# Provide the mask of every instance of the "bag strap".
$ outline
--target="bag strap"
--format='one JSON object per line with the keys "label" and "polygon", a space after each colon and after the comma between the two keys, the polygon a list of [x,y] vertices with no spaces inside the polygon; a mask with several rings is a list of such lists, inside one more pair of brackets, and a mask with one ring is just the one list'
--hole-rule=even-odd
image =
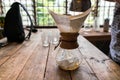
{"label": "bag strap", "polygon": [[27,10],[24,6],[24,5],[18,2],[13,3],[15,4],[19,4],[24,10],[29,18],[31,24],[29,32],[27,36],[26,35],[26,39],[29,39],[31,35],[31,32],[37,32],[37,28],[36,30],[33,26],[33,23],[31,18]]}
{"label": "bag strap", "polygon": [[20,6],[21,4],[21,6],[27,14],[27,15],[29,18],[31,24],[29,33],[28,34],[26,37],[26,39],[29,39],[31,35],[33,24],[30,16],[28,12],[24,6],[20,3],[18,3]]}

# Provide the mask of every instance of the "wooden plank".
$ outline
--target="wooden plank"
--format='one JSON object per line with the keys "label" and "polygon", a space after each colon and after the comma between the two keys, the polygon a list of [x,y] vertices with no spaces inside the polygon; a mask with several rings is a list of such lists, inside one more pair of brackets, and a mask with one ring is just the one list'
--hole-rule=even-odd
{"label": "wooden plank", "polygon": [[92,37],[96,36],[100,36],[98,37],[103,36],[110,36],[110,31],[108,32],[103,32],[103,28],[100,29],[100,31],[93,31],[95,30],[88,31],[84,31],[84,28],[82,28],[79,33],[83,36],[88,37],[92,36],[90,37],[94,36]]}
{"label": "wooden plank", "polygon": [[[17,50],[21,48],[21,45],[22,47],[24,43],[25,45],[26,41],[24,41],[23,44],[19,44],[14,42],[15,43],[10,43],[8,44],[4,47],[0,48],[0,64],[1,66],[4,62],[5,64],[5,60],[6,62],[11,56],[11,55],[15,54]],[[1,43],[4,43],[2,42],[6,43],[7,42],[7,38],[4,38],[0,40]],[[35,36],[32,36],[33,39]]]}
{"label": "wooden plank", "polygon": [[[0,65],[4,63],[10,56],[11,55],[12,55],[14,51],[15,51],[19,48],[20,48],[20,45],[18,44],[14,43],[10,43],[8,44],[4,47],[1,47],[0,50]],[[4,38],[0,40],[0,43],[7,43],[7,38]],[[19,47],[17,46],[19,45]],[[15,47],[17,48],[14,48]],[[10,51],[11,51],[11,52],[10,53]]]}
{"label": "wooden plank", "polygon": [[99,50],[94,46],[89,41],[85,39],[81,36],[79,36],[79,40],[77,41],[79,41],[80,49],[81,53],[85,56],[84,57],[90,66],[91,68],[95,73],[99,80],[120,80],[120,69],[119,71],[120,67],[120,66],[119,66],[115,63],[107,56]]}
{"label": "wooden plank", "polygon": [[79,68],[73,71],[71,71],[71,74],[72,80],[98,80],[98,77],[97,79],[96,75],[91,69],[85,60],[83,59],[82,63],[80,64]]}
{"label": "wooden plank", "polygon": [[109,40],[110,42],[111,38],[110,32],[103,32],[103,28],[100,29],[100,31],[93,31],[95,30],[88,31],[84,31],[84,28],[82,28],[79,33],[81,33],[79,34],[83,36],[91,42],[100,41],[104,41]]}
{"label": "wooden plank", "polygon": [[52,51],[54,51],[54,47],[56,46],[52,45],[50,47],[50,51],[48,59],[48,61],[46,69],[45,79],[43,80],[71,80],[69,71],[65,71],[59,68],[57,64],[56,65],[55,55],[58,53],[54,52]]}
{"label": "wooden plank", "polygon": [[32,36],[36,36],[33,38],[30,38],[32,39],[28,41],[24,44],[23,45],[16,53],[17,54],[12,55],[9,59],[10,60],[7,60],[4,64],[0,66],[0,80],[16,80],[16,79],[23,68],[25,64],[34,51],[40,40],[40,38],[38,38],[40,33],[37,33]]}
{"label": "wooden plank", "polygon": [[4,47],[0,49],[0,65],[1,65],[10,58],[11,55],[15,54],[15,53],[19,48],[20,50],[20,48],[22,45],[14,43],[12,44],[10,44],[5,47]]}
{"label": "wooden plank", "polygon": [[111,73],[115,74],[116,78],[119,80],[120,80],[120,66],[112,61],[113,60],[108,60],[106,61],[105,62],[105,63],[108,68],[110,72]]}
{"label": "wooden plank", "polygon": [[[57,64],[56,63],[55,57],[57,53],[57,50],[55,51],[54,49],[56,45],[51,44],[50,47],[50,51],[49,52],[47,65],[46,70],[46,72],[44,80],[71,80],[70,73],[69,71],[65,71],[59,68]],[[58,33],[58,29],[54,30],[50,30],[56,34],[57,31]],[[58,49],[60,47],[56,48]]]}
{"label": "wooden plank", "polygon": [[[45,72],[44,74],[45,71],[46,65],[46,63],[47,58],[49,47],[50,46],[46,47],[43,47],[41,41],[41,39],[38,44],[35,48],[35,49],[33,53],[27,62],[25,66],[22,71],[17,80],[43,80]],[[42,35],[38,35],[40,36]],[[37,37],[39,38],[41,37]]]}

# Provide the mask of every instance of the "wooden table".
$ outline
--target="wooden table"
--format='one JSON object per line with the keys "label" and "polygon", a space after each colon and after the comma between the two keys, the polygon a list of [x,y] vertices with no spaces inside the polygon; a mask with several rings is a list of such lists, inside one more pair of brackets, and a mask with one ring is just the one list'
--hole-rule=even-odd
{"label": "wooden table", "polygon": [[91,29],[90,31],[85,31],[83,27],[80,31],[80,34],[90,41],[90,42],[101,41],[109,40],[110,41],[111,40],[110,29],[109,32],[103,32],[103,28],[99,28],[101,29],[99,31],[95,31]]}
{"label": "wooden table", "polygon": [[[55,45],[51,44],[47,47],[43,47],[42,45],[41,38],[41,34],[45,29],[36,33],[33,33],[31,39],[28,41],[24,41],[22,44],[12,43],[0,49],[0,80],[120,80],[120,66],[118,65],[114,62],[108,57],[98,49],[94,46],[87,40],[84,37],[80,36],[78,37],[79,47],[81,53],[83,57],[83,60],[79,68],[73,71],[66,71],[59,69],[56,63],[55,58],[55,54],[53,54],[54,49]],[[50,31],[54,32],[57,30],[50,29],[45,31]]]}
{"label": "wooden table", "polygon": [[83,27],[80,31],[80,35],[84,36],[87,40],[88,40],[98,48],[107,55],[109,55],[109,47],[111,39],[110,29],[109,28],[109,32],[103,32],[103,28],[100,28],[99,31],[96,31],[92,29],[89,31],[85,31]]}

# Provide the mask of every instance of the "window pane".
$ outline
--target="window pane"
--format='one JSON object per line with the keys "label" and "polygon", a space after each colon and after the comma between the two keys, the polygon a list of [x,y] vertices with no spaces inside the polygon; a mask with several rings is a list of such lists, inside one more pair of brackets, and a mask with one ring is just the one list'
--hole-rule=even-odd
{"label": "window pane", "polygon": [[99,10],[98,8],[99,12],[98,15],[100,23],[99,25],[103,25],[104,21],[104,19],[109,18],[110,20],[110,25],[111,25],[113,18],[114,9],[115,3],[114,2],[110,2],[102,0],[100,0],[99,5],[98,3],[99,7]]}
{"label": "window pane", "polygon": [[48,8],[53,11],[60,14],[65,14],[65,1],[63,0],[37,0],[36,2],[37,6],[36,10],[37,8],[37,22],[39,23],[36,23],[40,26],[55,26],[55,23],[53,19],[49,13],[48,12],[47,8]]}

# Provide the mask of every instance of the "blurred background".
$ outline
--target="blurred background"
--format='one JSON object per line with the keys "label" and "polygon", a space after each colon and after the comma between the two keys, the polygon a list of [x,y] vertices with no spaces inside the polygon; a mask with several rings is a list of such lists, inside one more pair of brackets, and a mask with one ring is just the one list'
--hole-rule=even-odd
{"label": "blurred background", "polygon": [[[55,24],[53,19],[52,18],[49,14],[47,10],[47,8],[48,8],[55,12],[59,14],[72,14],[72,15],[80,13],[81,12],[74,12],[69,10],[71,3],[72,0],[0,0],[0,16],[5,16],[5,15],[10,8],[10,7],[12,3],[17,1],[18,2],[22,3],[27,9],[31,16],[35,26],[40,27],[44,27],[42,28],[49,27],[56,27],[56,24]],[[100,22],[98,23],[96,23],[100,26],[104,24],[104,19],[108,18],[109,20],[110,18],[110,25],[112,22],[113,18],[113,14],[115,3],[109,2],[102,0],[91,0],[91,1],[93,8],[91,12],[86,20],[84,24],[90,24],[88,25],[93,26],[96,19]],[[22,18],[24,23],[23,24],[25,25],[29,25],[29,19],[27,17],[26,13],[21,9]]]}

